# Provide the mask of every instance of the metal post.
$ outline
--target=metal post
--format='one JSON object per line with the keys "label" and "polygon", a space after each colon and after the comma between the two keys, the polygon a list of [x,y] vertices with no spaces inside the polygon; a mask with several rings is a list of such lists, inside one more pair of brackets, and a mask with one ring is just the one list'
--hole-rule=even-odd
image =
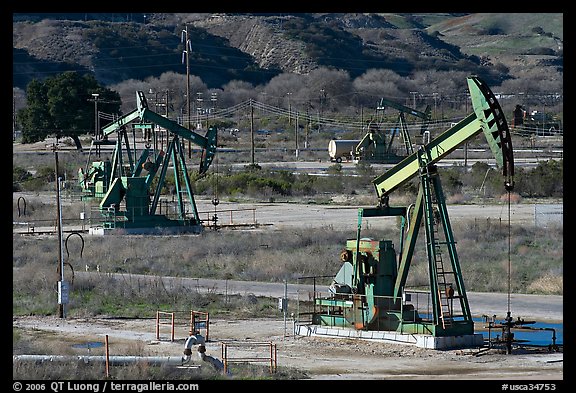
{"label": "metal post", "polygon": [[12,109],[13,111],[12,116],[13,134],[13,141],[17,140],[16,139],[16,111],[15,102],[16,96],[15,98],[15,94],[13,91],[13,104]]}
{"label": "metal post", "polygon": [[159,340],[159,311],[157,311],[156,316],[156,339]]}
{"label": "metal post", "polygon": [[[185,50],[184,50],[186,61],[186,66],[187,84],[186,88],[187,110],[187,119],[188,117],[187,128],[191,128],[190,124],[191,120],[190,99],[190,83],[189,60],[189,53],[191,49],[191,45],[190,41],[188,37],[188,26],[186,26],[186,29],[182,31],[184,35],[183,37],[183,41],[185,45]],[[191,143],[192,142],[188,141],[188,153],[190,159],[191,157]]]}
{"label": "metal post", "polygon": [[175,336],[175,314],[176,313],[172,312],[171,319],[171,340],[173,343]]}
{"label": "metal post", "polygon": [[293,124],[292,123],[291,120],[291,106],[290,97],[292,93],[290,92],[287,93],[288,99],[288,105],[289,109],[288,114],[289,125]]}
{"label": "metal post", "polygon": [[98,133],[99,135],[98,128],[98,123],[99,119],[98,115],[98,111],[97,107],[99,94],[97,93],[92,93],[93,98],[94,96],[95,112],[95,128],[94,135],[95,139],[98,139]]}
{"label": "metal post", "polygon": [[273,353],[273,345],[274,344],[270,343],[270,373],[274,372],[273,371],[274,360]]}
{"label": "metal post", "polygon": [[419,92],[412,92],[411,90],[410,94],[412,94],[413,98],[413,109],[417,108],[416,107],[416,94]]}
{"label": "metal post", "polygon": [[[60,191],[60,177],[58,177],[58,153],[54,145],[55,163],[56,194],[57,199],[56,203],[57,207],[57,211],[58,241],[58,256],[60,275],[60,291],[64,290],[64,273],[63,258],[62,235],[62,218],[61,214]],[[59,293],[60,298],[58,310],[60,318],[65,318],[64,302],[60,300],[62,300],[62,293]]]}
{"label": "metal post", "polygon": [[286,325],[287,313],[287,281],[285,278],[284,283],[284,305],[283,309],[284,325],[284,335],[283,340],[286,335],[286,331],[287,327]]}
{"label": "metal post", "polygon": [[300,113],[296,112],[295,131],[295,157],[298,158],[299,154],[298,134],[299,120],[299,114]]}
{"label": "metal post", "polygon": [[105,353],[106,357],[105,370],[105,374],[106,378],[109,378],[110,377],[109,368],[109,344],[108,335],[105,335]]}
{"label": "metal post", "polygon": [[255,157],[254,136],[254,119],[253,115],[254,113],[254,109],[252,104],[252,100],[251,98],[249,104],[250,102],[251,118],[251,125],[250,123],[251,131],[251,163],[253,167],[255,164]]}

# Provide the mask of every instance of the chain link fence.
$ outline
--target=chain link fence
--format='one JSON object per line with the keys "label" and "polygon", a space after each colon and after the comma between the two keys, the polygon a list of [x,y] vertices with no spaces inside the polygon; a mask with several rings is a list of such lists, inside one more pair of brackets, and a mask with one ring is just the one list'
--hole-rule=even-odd
{"label": "chain link fence", "polygon": [[551,226],[557,226],[563,229],[563,204],[534,204],[534,223],[535,227],[543,228],[547,228]]}

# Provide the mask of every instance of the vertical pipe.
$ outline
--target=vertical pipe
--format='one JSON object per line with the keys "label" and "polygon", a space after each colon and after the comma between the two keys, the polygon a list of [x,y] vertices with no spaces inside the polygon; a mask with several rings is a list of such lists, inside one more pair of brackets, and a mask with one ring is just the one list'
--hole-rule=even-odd
{"label": "vertical pipe", "polygon": [[190,327],[188,330],[188,335],[190,336],[194,334],[194,311],[192,310],[190,310]]}
{"label": "vertical pipe", "polygon": [[299,154],[298,134],[299,118],[299,114],[300,113],[296,112],[295,127],[295,157],[298,158]]}
{"label": "vertical pipe", "polygon": [[270,373],[274,372],[273,371],[273,364],[274,360],[273,355],[273,344],[271,343],[269,344],[270,348]]}
{"label": "vertical pipe", "polygon": [[251,129],[251,163],[253,167],[255,164],[255,155],[254,136],[254,120],[253,115],[254,111],[252,103],[252,100],[250,100],[251,117],[251,121],[250,125]]}
{"label": "vertical pipe", "polygon": [[156,339],[159,340],[159,311],[157,311],[156,316]]}
{"label": "vertical pipe", "polygon": [[284,335],[283,340],[286,336],[286,332],[287,326],[286,327],[287,309],[287,279],[285,279],[284,282],[284,297],[283,302],[285,302],[285,304],[283,304],[283,308],[284,326]]}
{"label": "vertical pipe", "polygon": [[[54,145],[55,163],[55,169],[56,191],[57,202],[56,200],[57,209],[58,241],[58,259],[59,263],[60,277],[61,285],[63,285],[64,279],[63,258],[62,239],[62,225],[61,216],[60,193],[60,179],[58,176],[58,153]],[[60,318],[64,318],[64,306],[63,302],[59,302],[58,308],[59,316]],[[62,286],[60,290],[63,290]]]}
{"label": "vertical pipe", "polygon": [[277,347],[275,343],[274,345],[274,372],[276,372],[277,368]]}
{"label": "vertical pipe", "polygon": [[224,372],[225,374],[228,372],[228,368],[227,351],[227,347],[225,343],[222,343],[222,356],[224,368]]}
{"label": "vertical pipe", "polygon": [[110,377],[109,368],[109,344],[108,335],[105,335],[105,353],[106,357],[105,370],[105,374],[106,378],[109,378]]}
{"label": "vertical pipe", "polygon": [[209,337],[209,315],[210,314],[206,313],[206,341],[208,341]]}
{"label": "vertical pipe", "polygon": [[171,314],[171,339],[172,343],[174,341],[175,333],[175,314],[173,311]]}

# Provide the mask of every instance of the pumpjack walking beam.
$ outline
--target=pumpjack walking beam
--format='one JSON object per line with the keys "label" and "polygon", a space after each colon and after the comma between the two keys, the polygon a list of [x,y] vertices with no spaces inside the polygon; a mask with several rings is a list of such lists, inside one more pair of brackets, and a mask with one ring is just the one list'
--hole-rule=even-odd
{"label": "pumpjack walking beam", "polygon": [[[467,81],[473,106],[474,112],[449,129],[444,132],[424,146],[429,156],[429,164],[434,164],[451,153],[458,147],[483,132],[499,167],[503,170],[506,189],[513,189],[513,154],[509,130],[501,108],[490,89],[478,77],[469,77]],[[412,179],[420,171],[418,152],[414,152],[385,173],[377,177],[373,181],[376,191],[382,205],[387,205],[387,198],[391,192]]]}

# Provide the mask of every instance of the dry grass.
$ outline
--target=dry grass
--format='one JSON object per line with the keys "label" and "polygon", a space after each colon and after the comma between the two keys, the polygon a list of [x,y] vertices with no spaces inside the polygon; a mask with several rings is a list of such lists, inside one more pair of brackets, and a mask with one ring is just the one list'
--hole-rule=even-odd
{"label": "dry grass", "polygon": [[556,294],[563,293],[563,276],[553,275],[546,275],[539,278],[534,281],[529,285],[528,290],[529,292],[534,293],[550,294],[551,295]]}

